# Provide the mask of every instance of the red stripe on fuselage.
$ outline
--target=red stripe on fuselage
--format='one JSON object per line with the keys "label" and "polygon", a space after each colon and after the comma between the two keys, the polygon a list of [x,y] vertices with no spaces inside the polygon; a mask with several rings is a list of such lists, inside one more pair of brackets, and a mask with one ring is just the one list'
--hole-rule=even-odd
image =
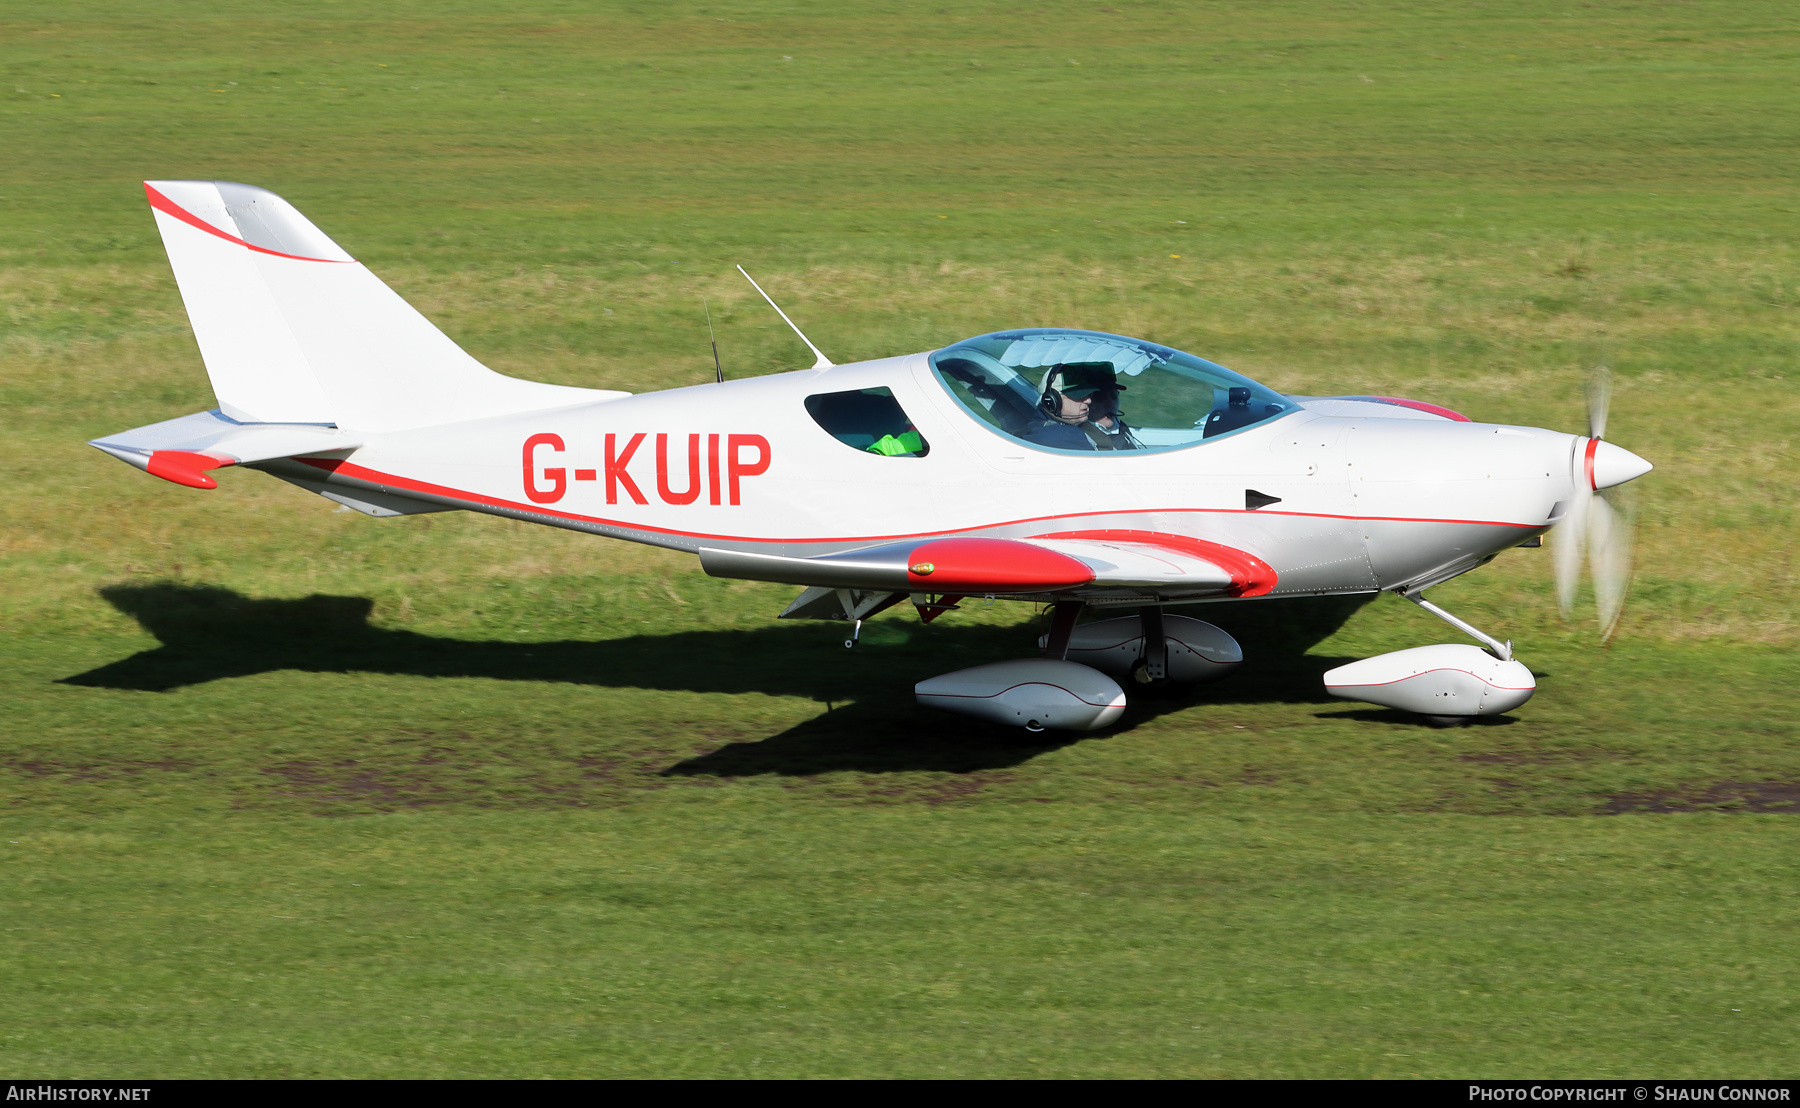
{"label": "red stripe on fuselage", "polygon": [[[347,461],[299,457],[294,460],[329,472],[371,484],[422,493],[467,505],[476,505],[513,510],[539,516],[675,537],[757,543],[808,544],[870,542],[955,535],[998,527],[1126,514],[1137,515],[1173,513],[1250,515],[1243,509],[1171,508],[1148,508],[1120,511],[1064,513],[933,531],[859,536],[817,537],[760,537],[685,531],[553,510],[546,507],[501,499],[373,470]],[[1258,517],[1281,516],[1351,520],[1373,522],[1433,523],[1537,529],[1541,524],[1500,521],[1386,517],[1365,517],[1322,513],[1278,512],[1265,508],[1256,510]]]}

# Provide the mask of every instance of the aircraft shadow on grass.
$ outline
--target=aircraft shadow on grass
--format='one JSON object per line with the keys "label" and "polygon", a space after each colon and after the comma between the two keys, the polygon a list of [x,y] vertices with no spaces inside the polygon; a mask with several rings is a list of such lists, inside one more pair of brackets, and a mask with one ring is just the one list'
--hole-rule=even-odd
{"label": "aircraft shadow on grass", "polygon": [[[1031,655],[1035,645],[1031,628],[958,625],[953,617],[927,627],[886,622],[865,626],[863,645],[844,650],[845,624],[783,623],[753,630],[693,631],[610,639],[520,643],[455,639],[371,626],[372,598],[318,595],[295,599],[253,599],[220,587],[159,584],[105,586],[99,594],[157,638],[161,645],[59,682],[93,688],[162,692],[211,681],[284,670],[573,683],[601,687],[804,697],[827,704],[828,712],[758,742],[735,742],[667,768],[666,774],[734,777],[759,774],[810,775],[836,770],[965,772],[1011,766],[1088,736],[1066,733],[1036,735],[918,708],[910,686],[928,676],[984,662]],[[1306,651],[1336,631],[1369,596],[1259,602],[1185,610],[1218,623],[1243,643],[1247,664],[1221,683],[1133,699],[1122,730],[1196,703],[1313,703],[1321,698],[1320,674],[1350,659],[1312,656]]]}

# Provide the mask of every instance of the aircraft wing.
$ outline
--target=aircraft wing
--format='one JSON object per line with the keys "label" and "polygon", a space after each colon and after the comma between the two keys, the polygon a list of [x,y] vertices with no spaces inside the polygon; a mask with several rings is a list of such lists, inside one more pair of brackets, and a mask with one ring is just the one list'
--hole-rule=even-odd
{"label": "aircraft wing", "polygon": [[215,409],[122,432],[91,441],[91,445],[116,458],[166,480],[196,488],[215,488],[218,482],[203,471],[300,455],[353,449],[362,443],[325,424],[238,423]]}
{"label": "aircraft wing", "polygon": [[963,595],[1016,595],[1071,594],[1134,590],[1157,595],[1256,596],[1269,592],[1276,583],[1275,571],[1255,556],[1221,544],[1160,532],[1105,530],[1055,533],[1019,539],[967,538],[908,540],[809,559],[704,547],[698,553],[708,575],[832,588]]}

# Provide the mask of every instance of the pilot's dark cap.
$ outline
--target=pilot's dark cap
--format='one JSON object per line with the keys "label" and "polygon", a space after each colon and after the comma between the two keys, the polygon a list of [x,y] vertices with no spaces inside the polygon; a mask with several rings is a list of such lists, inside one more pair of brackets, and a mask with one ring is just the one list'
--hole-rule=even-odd
{"label": "pilot's dark cap", "polygon": [[1087,362],[1083,363],[1065,363],[1060,367],[1062,372],[1058,376],[1058,389],[1064,395],[1074,399],[1085,399],[1100,391],[1116,389],[1123,391],[1127,386],[1118,383],[1112,362]]}

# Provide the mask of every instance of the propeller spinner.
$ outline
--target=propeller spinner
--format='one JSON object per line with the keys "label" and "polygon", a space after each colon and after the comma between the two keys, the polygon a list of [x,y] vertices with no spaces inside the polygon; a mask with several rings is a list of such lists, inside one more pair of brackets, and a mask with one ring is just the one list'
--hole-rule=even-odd
{"label": "propeller spinner", "polygon": [[1635,525],[1629,505],[1621,503],[1623,490],[1611,491],[1652,470],[1652,463],[1604,439],[1611,394],[1610,374],[1603,368],[1591,379],[1587,394],[1589,437],[1578,441],[1571,460],[1574,494],[1563,519],[1557,524],[1557,540],[1553,545],[1559,606],[1565,619],[1573,612],[1584,552],[1591,572],[1603,641],[1611,636],[1621,616],[1631,571]]}

